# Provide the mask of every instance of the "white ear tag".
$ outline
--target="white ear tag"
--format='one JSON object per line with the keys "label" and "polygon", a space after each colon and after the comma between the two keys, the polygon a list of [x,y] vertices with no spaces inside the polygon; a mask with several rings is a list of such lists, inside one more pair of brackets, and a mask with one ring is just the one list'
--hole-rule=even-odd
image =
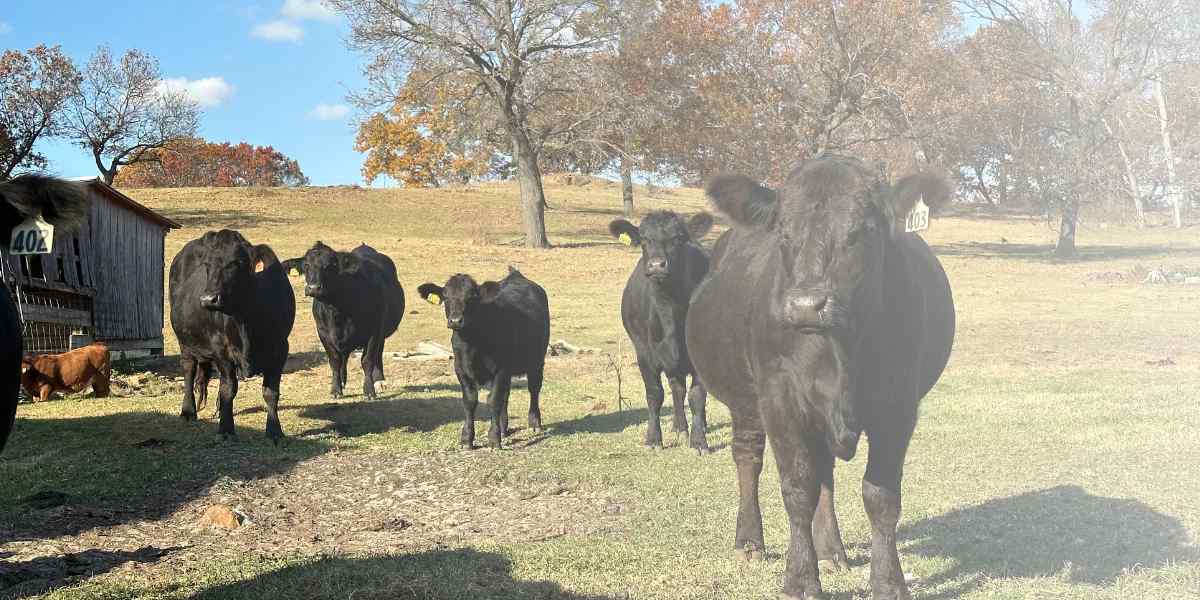
{"label": "white ear tag", "polygon": [[53,245],[54,226],[44,221],[40,213],[28,218],[12,230],[12,235],[9,250],[11,254],[16,255],[47,254],[51,252]]}
{"label": "white ear tag", "polygon": [[925,203],[921,197],[911,211],[907,214],[905,222],[905,231],[909,233],[917,232],[927,229],[929,224],[929,208]]}

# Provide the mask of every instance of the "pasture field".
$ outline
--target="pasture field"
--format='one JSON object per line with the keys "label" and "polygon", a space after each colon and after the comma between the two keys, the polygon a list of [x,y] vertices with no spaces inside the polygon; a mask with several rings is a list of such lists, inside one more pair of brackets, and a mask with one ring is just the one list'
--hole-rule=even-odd
{"label": "pasture field", "polygon": [[[420,301],[415,287],[465,270],[481,280],[500,277],[511,262],[550,294],[553,339],[596,350],[549,359],[543,401],[544,435],[523,428],[528,396],[518,384],[509,407],[517,432],[505,451],[457,451],[461,410],[450,364],[386,359],[389,389],[374,403],[357,399],[362,370],[352,365],[345,400],[328,400],[329,375],[297,277],[298,315],[291,341],[293,361],[283,382],[281,416],[288,442],[277,448],[266,442],[259,381],[244,382],[235,405],[239,441],[216,440],[215,396],[196,424],[179,421],[179,368],[172,363],[105,400],[79,396],[20,407],[16,430],[0,463],[0,598],[105,599],[570,599],[575,600],[772,598],[779,588],[788,529],[770,451],[762,488],[767,560],[750,564],[734,562],[731,551],[736,503],[727,411],[710,400],[710,442],[718,451],[702,458],[677,445],[655,453],[640,446],[645,423],[643,392],[618,316],[619,293],[638,255],[607,236],[607,223],[619,213],[619,187],[549,185],[548,227],[555,250],[520,248],[515,186],[487,184],[463,190],[255,189],[133,190],[130,195],[186,225],[167,238],[167,263],[185,242],[209,228],[237,227],[254,243],[270,243],[282,258],[298,256],[317,238],[342,250],[366,241],[395,259],[408,296],[408,313],[386,350],[403,352],[422,340],[449,342],[441,309]],[[954,289],[960,328],[945,377],[925,400],[907,463],[899,549],[915,598],[1167,599],[1200,597],[1200,285],[1142,285],[1145,267],[1200,272],[1198,229],[1136,231],[1092,222],[1080,230],[1081,260],[1061,264],[1048,259],[1053,231],[1042,221],[996,216],[950,216],[937,219],[925,235],[943,260]],[[852,569],[822,576],[834,600],[868,598],[869,529],[859,495],[866,450],[837,468],[837,505]],[[671,190],[640,200],[640,209],[671,208],[688,214],[705,206],[696,190]],[[200,513],[215,502],[237,507],[249,520],[232,533],[199,526]],[[622,375],[624,402],[617,403],[617,367]],[[168,329],[167,355],[178,353]]]}

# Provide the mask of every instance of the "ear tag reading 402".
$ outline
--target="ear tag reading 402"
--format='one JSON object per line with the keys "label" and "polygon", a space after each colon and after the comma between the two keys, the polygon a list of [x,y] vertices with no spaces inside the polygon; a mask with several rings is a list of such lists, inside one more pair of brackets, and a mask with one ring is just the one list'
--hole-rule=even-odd
{"label": "ear tag reading 402", "polygon": [[44,221],[39,214],[28,218],[12,230],[12,234],[9,252],[14,255],[50,254],[53,244],[54,226]]}
{"label": "ear tag reading 402", "polygon": [[916,204],[906,217],[905,224],[905,231],[909,233],[918,232],[927,229],[929,224],[929,208],[921,197]]}

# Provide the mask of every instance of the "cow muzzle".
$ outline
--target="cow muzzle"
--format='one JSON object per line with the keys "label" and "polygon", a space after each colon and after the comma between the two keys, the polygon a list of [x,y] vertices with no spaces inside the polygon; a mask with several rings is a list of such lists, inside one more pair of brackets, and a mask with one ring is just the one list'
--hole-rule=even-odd
{"label": "cow muzzle", "polygon": [[669,264],[666,258],[653,258],[646,261],[645,269],[646,276],[652,279],[661,279],[666,278],[669,274]]}
{"label": "cow muzzle", "polygon": [[325,294],[325,290],[323,286],[319,284],[311,285],[305,285],[304,294],[309,297],[319,298]]}
{"label": "cow muzzle", "polygon": [[456,317],[447,317],[447,328],[453,330],[459,330],[463,328],[464,324],[464,319],[461,315]]}
{"label": "cow muzzle", "polygon": [[202,307],[209,310],[219,310],[224,307],[223,298],[220,294],[203,294],[199,299]]}
{"label": "cow muzzle", "polygon": [[786,323],[803,330],[820,331],[831,328],[833,324],[828,314],[832,298],[828,290],[812,289],[810,290],[794,290],[787,293],[784,298],[783,316]]}

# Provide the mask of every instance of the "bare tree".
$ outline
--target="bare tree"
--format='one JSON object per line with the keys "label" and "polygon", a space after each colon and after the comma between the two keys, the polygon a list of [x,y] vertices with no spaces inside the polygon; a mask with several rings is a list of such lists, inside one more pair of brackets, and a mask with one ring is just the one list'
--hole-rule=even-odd
{"label": "bare tree", "polygon": [[0,180],[8,179],[17,168],[42,168],[46,166],[46,159],[35,151],[36,144],[40,139],[57,134],[61,125],[62,111],[68,99],[74,94],[79,81],[79,74],[73,63],[59,48],[40,45],[25,53],[9,50],[0,55]]}
{"label": "bare tree", "polygon": [[350,46],[373,57],[367,73],[375,89],[374,101],[387,101],[388,82],[399,80],[395,75],[416,67],[444,76],[470,74],[490,100],[510,140],[520,188],[526,247],[549,247],[544,221],[545,200],[539,164],[539,150],[530,131],[530,116],[547,98],[571,91],[555,86],[552,78],[544,77],[543,67],[588,54],[611,42],[614,36],[605,0],[328,0],[328,4],[346,16],[351,26]]}
{"label": "bare tree", "polygon": [[154,159],[153,150],[162,148],[174,141],[196,136],[200,113],[198,105],[191,101],[184,90],[173,90],[163,85],[158,63],[154,57],[137,50],[129,50],[119,61],[114,61],[109,48],[101,46],[91,58],[84,73],[79,92],[72,100],[67,111],[67,134],[81,147],[91,153],[104,180],[111,184],[120,167]]}
{"label": "bare tree", "polygon": [[[1055,139],[1053,144],[1061,153],[1061,159],[1052,163],[1052,176],[1041,181],[1040,188],[1052,197],[1060,218],[1056,254],[1064,257],[1076,254],[1075,236],[1081,202],[1097,188],[1095,162],[1112,143],[1106,118],[1113,116],[1122,101],[1145,90],[1164,68],[1197,59],[1197,32],[1189,3],[1179,0],[1111,0],[1093,5],[1100,13],[1085,20],[1079,3],[1068,0],[959,0],[972,16],[990,22],[1008,35],[1011,42],[1007,59],[1013,72],[1036,80],[1054,107],[1058,117],[1046,134]],[[1152,60],[1156,52],[1161,60]]]}

